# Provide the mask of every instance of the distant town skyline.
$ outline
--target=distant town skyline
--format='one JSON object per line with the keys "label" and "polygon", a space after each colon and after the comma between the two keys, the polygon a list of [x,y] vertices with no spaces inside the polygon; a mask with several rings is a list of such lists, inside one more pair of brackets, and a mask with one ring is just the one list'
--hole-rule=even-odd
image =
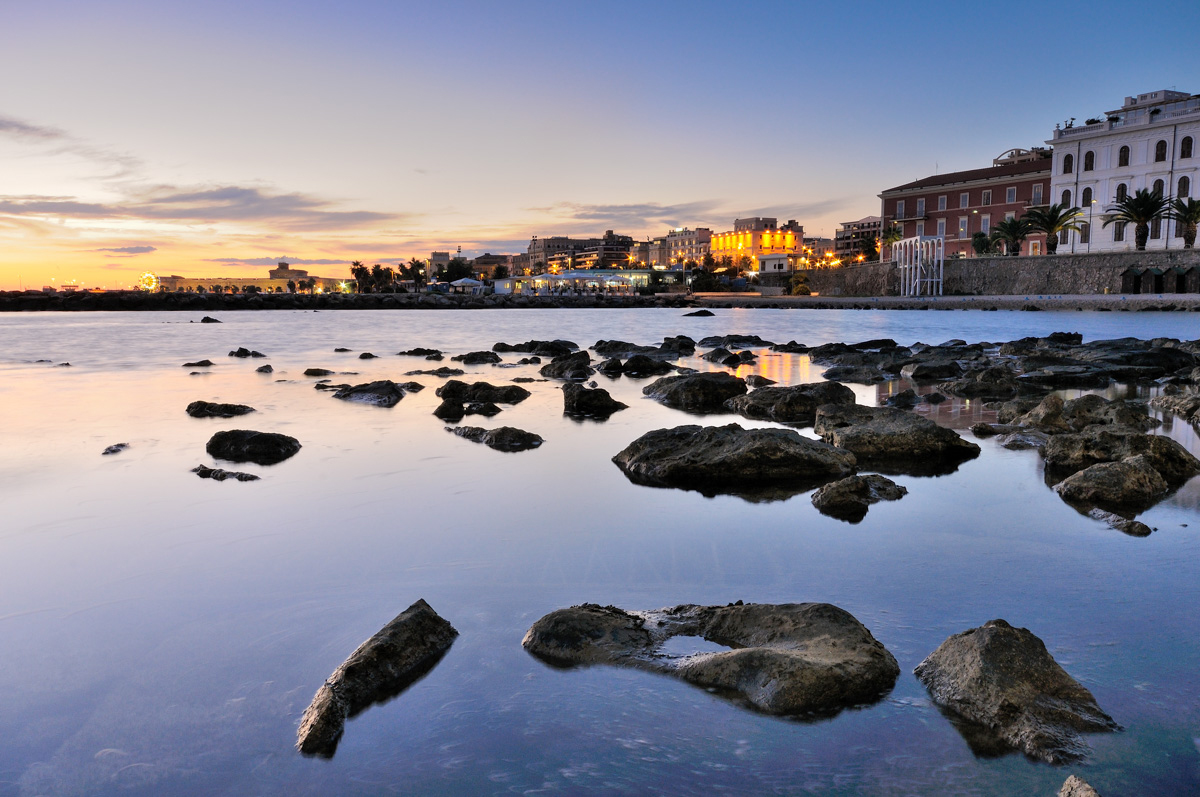
{"label": "distant town skyline", "polygon": [[680,226],[726,230],[738,216],[796,219],[810,236],[833,237],[839,223],[878,214],[881,190],[933,174],[984,167],[1007,148],[1040,146],[1065,119],[1097,116],[1131,94],[1166,89],[1200,92],[1200,67],[1191,56],[1200,10],[1196,2],[1163,2],[1146,11],[1125,3],[1099,2],[1082,9],[1021,2],[976,4],[964,10],[899,3],[596,3],[583,7],[526,0],[498,6],[470,3],[160,2],[49,0],[0,8],[0,289],[79,282],[90,287],[133,285],[142,272],[229,277],[265,270],[281,259],[321,276],[347,276],[349,261],[391,264],[462,246],[463,256],[524,251],[532,235],[598,236],[608,229],[643,240]]}

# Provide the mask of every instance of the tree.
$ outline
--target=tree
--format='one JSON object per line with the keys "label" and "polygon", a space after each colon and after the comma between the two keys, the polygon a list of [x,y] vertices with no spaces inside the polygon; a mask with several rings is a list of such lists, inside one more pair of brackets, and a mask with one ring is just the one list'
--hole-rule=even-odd
{"label": "tree", "polygon": [[204,294],[206,291],[205,287],[202,285],[197,285],[195,291],[199,294]]}
{"label": "tree", "polygon": [[499,264],[495,268],[492,275],[493,280],[509,278],[509,270],[507,266],[503,264]]}
{"label": "tree", "polygon": [[879,258],[879,250],[875,238],[862,238],[859,242],[860,252],[866,262],[876,262]]}
{"label": "tree", "polygon": [[691,285],[693,292],[709,292],[726,291],[728,289],[717,277],[713,272],[701,269],[692,271]]}
{"label": "tree", "polygon": [[802,271],[798,271],[793,274],[790,284],[790,291],[791,295],[811,295],[811,290],[808,284],[808,276],[806,272]]}
{"label": "tree", "polygon": [[1030,224],[1024,216],[1011,219],[1005,219],[995,224],[990,235],[990,239],[993,244],[1004,243],[1007,255],[1014,256],[1019,255],[1022,242],[1027,238],[1031,230]]}
{"label": "tree", "polygon": [[224,286],[219,284],[215,284],[210,287],[211,292],[218,294],[224,293]]}
{"label": "tree", "polygon": [[[297,283],[293,280],[289,279],[287,283],[287,288],[289,293],[297,293]],[[305,282],[302,279],[301,282]]]}
{"label": "tree", "polygon": [[1200,202],[1193,198],[1184,198],[1180,197],[1173,200],[1166,216],[1175,221],[1178,227],[1183,232],[1184,248],[1189,249],[1193,248],[1197,235],[1197,229],[1200,222]]}
{"label": "tree", "polygon": [[416,289],[419,290],[425,281],[425,263],[414,257],[406,264],[398,264],[398,272],[402,279],[409,280],[413,282]]}
{"label": "tree", "polygon": [[1109,209],[1104,218],[1102,226],[1106,227],[1111,223],[1131,224],[1135,225],[1135,248],[1139,251],[1145,250],[1149,235],[1149,227],[1152,222],[1165,216],[1171,205],[1170,199],[1157,192],[1153,192],[1147,189],[1139,189],[1132,195],[1127,195],[1118,199]]}
{"label": "tree", "polygon": [[1023,217],[1029,224],[1031,232],[1040,232],[1046,234],[1046,255],[1052,255],[1056,253],[1060,234],[1064,232],[1080,232],[1082,211],[1079,207],[1068,207],[1063,204],[1053,204],[1045,207],[1035,207],[1028,210]]}
{"label": "tree", "polygon": [[379,264],[375,264],[371,269],[370,275],[376,292],[391,292],[394,279],[394,273],[390,267],[384,267]]}
{"label": "tree", "polygon": [[356,289],[359,294],[370,291],[371,281],[370,270],[360,261],[352,261],[350,271],[356,283]]}
{"label": "tree", "polygon": [[449,282],[471,277],[472,273],[472,269],[465,259],[461,257],[454,257],[445,268],[444,273],[444,281]]}
{"label": "tree", "polygon": [[981,232],[977,232],[972,236],[971,243],[972,247],[976,255],[981,256],[989,253],[992,249],[992,243],[987,233]]}
{"label": "tree", "polygon": [[716,270],[716,261],[711,252],[705,252],[701,260],[700,264],[703,269],[710,272]]}
{"label": "tree", "polygon": [[894,224],[888,226],[886,230],[883,230],[880,238],[882,245],[888,247],[889,255],[892,246],[903,239],[903,231],[901,226]]}

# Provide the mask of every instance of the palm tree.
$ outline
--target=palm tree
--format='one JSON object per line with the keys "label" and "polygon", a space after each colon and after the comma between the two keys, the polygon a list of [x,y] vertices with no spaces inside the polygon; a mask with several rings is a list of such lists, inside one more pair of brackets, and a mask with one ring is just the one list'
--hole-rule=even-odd
{"label": "palm tree", "polygon": [[989,238],[993,244],[1004,243],[1008,255],[1013,256],[1019,255],[1021,244],[1028,236],[1032,228],[1025,216],[1016,218],[999,221],[993,227]]}
{"label": "palm tree", "polygon": [[1127,195],[1119,199],[1109,208],[1102,225],[1106,228],[1110,223],[1135,224],[1135,249],[1144,252],[1149,235],[1149,225],[1155,220],[1164,217],[1171,205],[1170,199],[1157,192],[1153,192],[1147,189],[1139,189],[1132,195]]}
{"label": "palm tree", "polygon": [[1197,228],[1200,223],[1200,202],[1193,198],[1179,198],[1174,199],[1166,216],[1176,222],[1178,228],[1182,229],[1185,249],[1193,248],[1197,234]]}
{"label": "palm tree", "polygon": [[1023,217],[1028,222],[1032,232],[1038,232],[1046,234],[1046,255],[1052,255],[1056,254],[1060,234],[1064,232],[1080,232],[1082,211],[1079,207],[1068,207],[1063,204],[1053,204],[1045,207],[1035,207],[1028,210]]}
{"label": "palm tree", "polygon": [[892,246],[903,239],[903,231],[901,225],[893,224],[886,228],[882,233],[880,239],[881,244],[887,247],[889,253]]}
{"label": "palm tree", "polygon": [[360,261],[352,261],[350,271],[356,282],[357,292],[362,293],[367,291],[370,286],[370,270]]}

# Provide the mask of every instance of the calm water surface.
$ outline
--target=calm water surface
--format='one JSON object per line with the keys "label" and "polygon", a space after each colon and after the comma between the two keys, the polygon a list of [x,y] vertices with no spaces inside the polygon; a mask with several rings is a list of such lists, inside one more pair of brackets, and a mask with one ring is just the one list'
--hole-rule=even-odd
{"label": "calm water surface", "polygon": [[[1074,771],[1107,795],[1200,793],[1200,479],[1140,517],[1157,531],[1145,539],[1130,538],[1077,514],[1044,485],[1036,452],[1008,452],[985,439],[982,456],[942,478],[896,477],[911,492],[852,525],[817,514],[806,493],[769,503],[634,486],[609,458],[644,431],[697,420],[641,398],[642,380],[598,380],[630,408],[604,423],[566,420],[556,382],[532,384],[532,398],[476,425],[512,425],[540,433],[547,442],[536,451],[505,455],[455,437],[432,415],[438,378],[416,377],[429,388],[389,410],[336,401],[301,375],[307,366],[357,372],[356,383],[438,365],[393,354],[418,345],[457,353],[535,338],[565,337],[585,346],[607,337],[654,344],[669,334],[747,333],[810,344],[891,336],[902,343],[1001,340],[1065,330],[1105,337],[1200,337],[1196,316],[1183,314],[723,310],[714,318],[683,318],[678,310],[225,313],[221,325],[199,325],[199,313],[0,315],[0,739],[0,794],[899,794],[1049,795]],[[767,717],[672,679],[614,668],[552,670],[523,652],[519,642],[531,623],[552,609],[587,601],[639,609],[736,601],[828,601],[853,612],[897,658],[903,671],[891,695],[875,705],[814,723]],[[977,759],[910,672],[945,637],[997,617],[1031,629],[1127,730],[1088,737],[1094,752],[1086,764],[1060,769],[1011,756]],[[353,648],[422,596],[462,633],[440,665],[401,696],[353,718],[332,761],[303,758],[293,751],[297,720],[324,679]],[[286,432],[303,442],[299,455],[275,467],[244,466],[262,481],[215,483],[192,475],[213,432],[228,427]],[[822,369],[795,355],[770,355],[752,369],[784,383],[816,381]],[[182,409],[196,398],[251,404],[258,413],[233,420],[187,418]],[[955,401],[921,410],[958,429],[989,416],[977,403]],[[496,384],[536,369],[475,366],[467,372]],[[1197,452],[1195,430],[1178,421],[1162,430]],[[875,404],[899,385],[855,388],[861,402]],[[268,361],[227,358],[238,345],[261,350]],[[207,357],[217,364],[199,376],[180,364]],[[720,415],[699,422],[766,425]],[[113,457],[99,451],[121,441],[132,447]]]}

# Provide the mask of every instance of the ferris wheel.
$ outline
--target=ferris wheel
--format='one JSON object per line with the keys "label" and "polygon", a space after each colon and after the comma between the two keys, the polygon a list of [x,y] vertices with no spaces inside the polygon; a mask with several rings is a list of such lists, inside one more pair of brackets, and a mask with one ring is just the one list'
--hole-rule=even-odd
{"label": "ferris wheel", "polygon": [[157,290],[160,284],[159,278],[153,272],[145,272],[139,279],[138,285],[141,290],[148,292],[153,292]]}

